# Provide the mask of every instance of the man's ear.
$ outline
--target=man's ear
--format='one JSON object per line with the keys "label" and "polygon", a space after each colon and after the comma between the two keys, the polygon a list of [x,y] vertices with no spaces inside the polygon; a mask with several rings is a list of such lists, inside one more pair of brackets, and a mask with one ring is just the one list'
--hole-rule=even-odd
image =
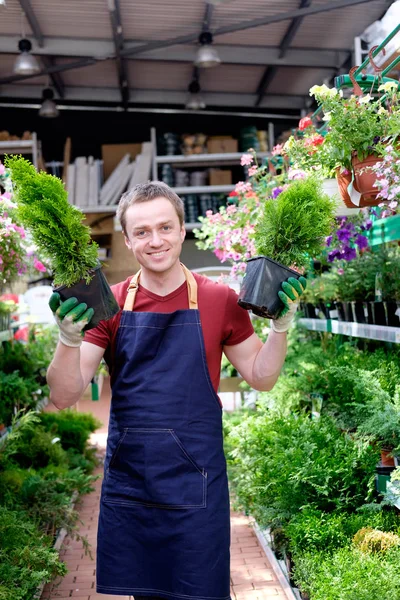
{"label": "man's ear", "polygon": [[124,235],[124,238],[125,244],[129,250],[132,250],[132,247],[130,242],[128,238]]}
{"label": "man's ear", "polygon": [[184,242],[186,235],[186,231],[185,226],[183,223],[181,230],[181,240],[183,244],[183,240]]}

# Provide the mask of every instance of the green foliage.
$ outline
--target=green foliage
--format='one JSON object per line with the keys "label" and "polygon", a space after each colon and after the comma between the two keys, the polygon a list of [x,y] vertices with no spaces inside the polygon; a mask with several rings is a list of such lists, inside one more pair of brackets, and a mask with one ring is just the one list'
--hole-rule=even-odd
{"label": "green foliage", "polygon": [[309,595],[311,600],[400,600],[400,548],[395,548],[385,553],[366,554],[353,547],[344,547],[331,554],[325,552],[315,553],[308,552],[297,557],[294,574],[294,580],[301,590]]}
{"label": "green foliage", "polygon": [[0,422],[7,426],[11,424],[14,412],[14,407],[28,406],[31,399],[26,381],[16,373],[7,374],[1,371],[0,372]]}
{"label": "green foliage", "polygon": [[41,413],[40,418],[41,422],[47,431],[61,438],[61,445],[65,450],[72,449],[82,454],[85,450],[90,434],[100,427],[101,423],[91,413],[78,413],[76,410],[70,409],[55,413]]}
{"label": "green foliage", "polygon": [[297,513],[284,528],[287,539],[288,537],[289,549],[296,557],[307,551],[313,552],[326,551],[332,551],[340,547],[349,545],[353,537],[362,527],[379,528],[385,531],[397,531],[400,526],[400,519],[394,511],[381,511],[374,512],[363,510],[349,514],[345,512],[328,513],[311,509],[304,509]]}
{"label": "green foliage", "polygon": [[54,284],[71,286],[83,278],[88,282],[91,278],[91,270],[98,265],[97,250],[97,244],[91,242],[89,227],[83,225],[84,215],[75,207],[68,203],[67,193],[61,180],[56,177],[43,172],[38,173],[32,164],[21,157],[14,156],[6,158],[6,166],[11,169],[13,183],[15,187],[15,196],[18,206],[18,216],[23,225],[31,232],[33,240],[43,256],[49,260],[54,271]]}
{"label": "green foliage", "polygon": [[338,275],[334,272],[325,272],[320,276],[315,278],[307,277],[307,286],[302,296],[302,301],[317,304],[321,301],[324,302],[330,302],[336,299],[338,295],[337,291],[338,283]]}
{"label": "green foliage", "polygon": [[28,518],[24,512],[8,510],[0,505],[0,600],[32,600],[39,585],[43,580],[50,582],[55,576],[64,576],[66,572],[65,564],[61,562],[57,552],[50,547],[51,539],[41,534],[36,525]]}
{"label": "green foliage", "polygon": [[19,437],[10,444],[7,443],[9,454],[9,459],[14,464],[24,468],[39,469],[45,467],[49,464],[58,465],[67,465],[67,455],[58,442],[53,442],[55,436],[48,432],[40,425],[33,428],[21,428]]}
{"label": "green foliage", "polygon": [[335,201],[322,191],[321,183],[316,179],[310,177],[306,179],[294,181],[274,200],[265,201],[262,215],[255,229],[255,242],[258,253],[269,257],[286,266],[304,267],[308,262],[310,257],[319,255],[324,246],[326,236],[330,235],[333,224],[335,212]]}
{"label": "green foliage", "polygon": [[388,402],[382,408],[375,411],[362,421],[358,428],[360,432],[370,435],[384,448],[393,449],[396,453],[400,448],[400,407],[398,408]]}
{"label": "green foliage", "polygon": [[374,488],[374,473],[379,453],[361,438],[342,434],[331,419],[326,416],[314,421],[303,415],[281,415],[259,410],[254,416],[248,417],[230,432],[229,436],[234,447],[230,461],[234,467],[232,483],[242,504],[263,524],[288,520],[302,508],[309,507],[329,512],[337,509],[351,510],[362,505],[371,498]]}

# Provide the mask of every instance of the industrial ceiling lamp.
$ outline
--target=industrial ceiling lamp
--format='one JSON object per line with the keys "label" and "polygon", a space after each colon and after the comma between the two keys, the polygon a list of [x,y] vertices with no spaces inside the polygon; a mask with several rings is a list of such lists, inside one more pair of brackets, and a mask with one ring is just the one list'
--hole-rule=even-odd
{"label": "industrial ceiling lamp", "polygon": [[211,33],[209,31],[205,31],[200,34],[199,38],[199,42],[202,46],[198,49],[195,61],[195,65],[202,68],[209,68],[214,67],[220,64],[221,60],[216,49],[212,47],[213,38]]}
{"label": "industrial ceiling lamp", "polygon": [[55,94],[51,88],[45,88],[42,93],[42,104],[39,110],[39,116],[47,118],[54,118],[59,116],[59,111],[53,99]]}
{"label": "industrial ceiling lamp", "polygon": [[13,70],[14,74],[23,75],[32,75],[41,71],[40,66],[35,56],[30,53],[32,46],[31,42],[28,39],[24,38],[19,41],[18,46],[20,53],[15,62]]}
{"label": "industrial ceiling lamp", "polygon": [[198,79],[193,79],[188,87],[189,95],[188,99],[186,103],[186,109],[195,110],[202,110],[206,108],[206,105],[200,93],[201,89]]}

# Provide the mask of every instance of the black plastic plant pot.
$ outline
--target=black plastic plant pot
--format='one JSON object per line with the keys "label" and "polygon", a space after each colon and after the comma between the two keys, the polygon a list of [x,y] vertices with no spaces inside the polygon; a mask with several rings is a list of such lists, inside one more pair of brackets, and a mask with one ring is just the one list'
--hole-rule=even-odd
{"label": "black plastic plant pot", "polygon": [[346,301],[347,302],[337,302],[336,304],[338,312],[338,320],[341,321],[348,322],[352,322],[353,319],[351,303]]}
{"label": "black plastic plant pot", "polygon": [[371,301],[367,301],[369,302],[366,302],[367,310],[367,323],[372,325],[373,324],[374,324],[373,304]]}
{"label": "black plastic plant pot", "polygon": [[316,319],[316,312],[314,304],[310,303],[306,303],[305,306],[305,314],[306,318]]}
{"label": "black plastic plant pot", "polygon": [[384,303],[380,301],[377,301],[372,303],[373,316],[373,320],[375,325],[381,325],[386,326],[387,324],[386,312]]}
{"label": "black plastic plant pot", "polygon": [[[385,301],[386,309],[387,321],[387,325],[393,327],[400,327],[400,319],[398,315],[395,313],[397,312],[399,308],[397,303],[392,301],[387,301],[386,303]],[[399,309],[399,313],[400,315],[400,311]]]}
{"label": "black plastic plant pot", "polygon": [[367,310],[366,303],[361,301],[354,301],[350,303],[352,307],[353,320],[358,323],[366,323],[367,321]]}
{"label": "black plastic plant pot", "polygon": [[97,326],[101,321],[109,319],[118,313],[120,308],[100,267],[93,269],[93,276],[88,285],[84,279],[71,286],[61,286],[53,289],[59,293],[62,301],[72,297],[76,297],[80,303],[86,303],[89,308],[94,308],[94,315],[84,330],[92,329]]}
{"label": "black plastic plant pot", "polygon": [[298,279],[301,275],[297,272],[282,265],[267,257],[261,256],[249,259],[247,262],[246,272],[240,289],[238,303],[241,307],[247,310],[251,310],[254,314],[261,317],[274,319],[278,317],[284,306],[277,293],[282,290],[281,284],[290,277]]}

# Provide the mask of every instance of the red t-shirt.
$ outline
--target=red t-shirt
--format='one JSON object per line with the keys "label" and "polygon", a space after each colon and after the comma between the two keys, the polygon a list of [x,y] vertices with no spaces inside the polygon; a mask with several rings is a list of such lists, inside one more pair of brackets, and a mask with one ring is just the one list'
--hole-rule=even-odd
{"label": "red t-shirt", "polygon": [[[224,345],[236,345],[250,337],[254,332],[248,313],[237,304],[237,294],[226,285],[215,283],[206,277],[193,273],[198,285],[198,303],[205,345],[206,357],[210,375],[215,391],[217,391],[219,385],[222,353]],[[139,285],[135,301],[134,311],[142,312],[170,313],[180,310],[189,308],[187,286],[186,282],[167,296],[158,296]],[[112,376],[116,337],[121,317],[121,311],[117,315],[107,321],[103,321],[96,327],[86,332],[84,340],[101,347],[106,350],[104,357]],[[110,287],[121,309],[123,309],[131,276],[123,282]]]}

